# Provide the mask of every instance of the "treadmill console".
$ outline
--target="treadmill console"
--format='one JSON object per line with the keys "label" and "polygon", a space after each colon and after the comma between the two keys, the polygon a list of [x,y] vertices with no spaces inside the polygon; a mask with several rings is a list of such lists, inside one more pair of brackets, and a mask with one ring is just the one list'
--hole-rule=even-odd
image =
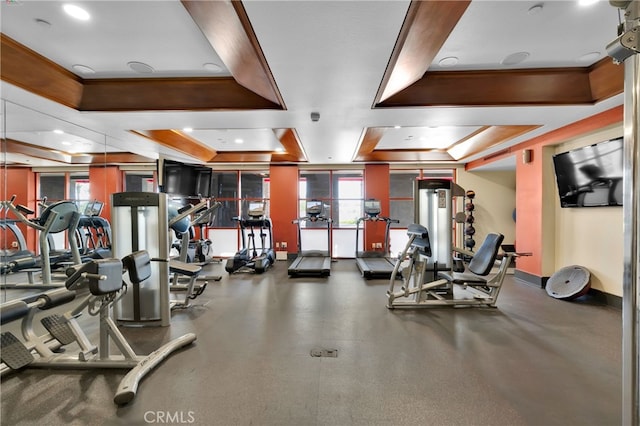
{"label": "treadmill console", "polygon": [[310,200],[306,202],[306,212],[307,216],[314,218],[316,218],[322,214],[323,208],[322,201],[316,200]]}
{"label": "treadmill console", "polygon": [[364,203],[364,212],[367,217],[371,218],[376,217],[380,214],[381,210],[380,201],[378,200],[365,200]]}
{"label": "treadmill console", "polygon": [[249,208],[247,213],[249,217],[253,219],[257,219],[263,217],[265,213],[265,206],[263,202],[253,202],[249,204]]}

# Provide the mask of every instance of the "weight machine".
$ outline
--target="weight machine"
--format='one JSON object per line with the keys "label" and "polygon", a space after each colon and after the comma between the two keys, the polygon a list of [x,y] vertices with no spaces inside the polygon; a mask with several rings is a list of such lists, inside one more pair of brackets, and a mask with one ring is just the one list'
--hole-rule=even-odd
{"label": "weight machine", "polygon": [[[9,331],[3,331],[1,338],[1,370],[3,374],[26,367],[73,369],[130,369],[121,381],[114,397],[114,403],[120,405],[127,404],[135,398],[140,381],[155,367],[174,352],[196,340],[196,334],[189,333],[167,343],[147,356],[137,355],[117,327],[110,314],[111,308],[127,289],[123,285],[123,263],[118,259],[100,259],[77,265],[67,271],[69,277],[65,282],[65,287],[19,300],[13,300],[0,306],[0,322],[6,330],[5,324],[15,321],[21,321],[22,340]],[[62,315],[56,314],[46,316],[40,320],[48,333],[37,336],[33,325],[35,317],[44,311],[72,302],[80,294],[86,295],[76,307]],[[78,318],[85,310],[90,316],[99,316],[99,344],[92,343],[79,324]],[[136,262],[128,262],[128,275],[143,276],[146,272],[136,269]],[[69,344],[77,344],[80,350],[74,355],[67,354],[65,350]],[[112,354],[110,348],[113,342],[121,355]]]}
{"label": "weight machine", "polygon": [[[406,307],[419,308],[437,306],[480,306],[495,307],[509,265],[516,254],[512,252],[505,252],[500,260],[497,273],[490,275],[495,265],[504,236],[500,234],[489,234],[476,253],[467,253],[472,257],[465,272],[435,271],[436,278],[430,282],[425,282],[428,260],[432,255],[432,249],[427,228],[417,223],[408,226],[407,234],[409,239],[403,251],[398,258],[387,291],[387,308]],[[396,278],[405,260],[409,261],[403,273],[402,287],[398,292],[395,288]]]}

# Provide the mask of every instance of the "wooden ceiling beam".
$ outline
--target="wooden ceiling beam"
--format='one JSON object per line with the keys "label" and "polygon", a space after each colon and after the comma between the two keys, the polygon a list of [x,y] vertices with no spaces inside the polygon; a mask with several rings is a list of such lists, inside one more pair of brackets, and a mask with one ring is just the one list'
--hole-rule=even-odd
{"label": "wooden ceiling beam", "polygon": [[83,87],[82,81],[79,77],[41,55],[17,42],[4,34],[0,33],[0,78],[4,81],[48,99],[71,108],[77,109],[82,97]]}
{"label": "wooden ceiling beam", "polygon": [[237,0],[211,1],[193,0],[182,0],[183,5],[192,18],[231,73],[236,81],[241,85],[284,109],[284,102],[254,32],[245,9],[241,2]]}
{"label": "wooden ceiling beam", "polygon": [[470,4],[470,0],[440,1],[417,1],[413,0],[409,6],[405,19],[378,92],[375,98],[375,104],[379,103],[409,86],[420,79],[426,72],[448,37]]}
{"label": "wooden ceiling beam", "polygon": [[280,106],[260,96],[240,85],[232,77],[220,77],[206,78],[201,78],[111,79],[93,79],[84,81],[84,93],[78,109],[82,111],[128,111],[151,110],[241,110],[266,109],[280,109]]}
{"label": "wooden ceiling beam", "polygon": [[131,132],[147,138],[154,142],[192,157],[203,163],[211,161],[218,154],[215,150],[184,134],[178,131],[170,129],[163,129],[159,130],[135,130]]}
{"label": "wooden ceiling beam", "polygon": [[624,77],[622,68],[612,64],[610,59],[606,58],[591,67],[522,69],[514,70],[464,71],[439,71],[426,73],[422,79],[376,106],[381,108],[427,106],[514,106],[537,105],[564,105],[593,104],[622,92]]}

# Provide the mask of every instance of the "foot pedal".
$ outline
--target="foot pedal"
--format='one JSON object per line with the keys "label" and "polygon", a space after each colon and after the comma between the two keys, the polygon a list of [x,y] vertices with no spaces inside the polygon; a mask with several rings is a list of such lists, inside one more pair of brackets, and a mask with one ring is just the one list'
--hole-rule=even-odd
{"label": "foot pedal", "polygon": [[41,322],[47,331],[63,345],[71,344],[76,341],[76,337],[68,323],[66,319],[62,315],[55,314],[42,319]]}
{"label": "foot pedal", "polygon": [[195,299],[199,296],[202,295],[207,286],[207,285],[206,281],[203,285],[198,288],[197,289],[193,294],[189,296],[189,299]]}
{"label": "foot pedal", "polygon": [[25,347],[23,343],[19,340],[10,332],[5,332],[0,334],[0,358],[7,366],[14,370],[19,369],[31,363],[35,359],[32,353]]}

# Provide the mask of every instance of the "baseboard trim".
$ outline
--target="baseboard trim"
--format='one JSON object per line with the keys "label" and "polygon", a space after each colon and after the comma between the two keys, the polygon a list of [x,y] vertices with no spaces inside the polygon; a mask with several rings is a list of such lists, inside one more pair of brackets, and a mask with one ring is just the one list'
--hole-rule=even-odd
{"label": "baseboard trim", "polygon": [[549,278],[550,277],[541,277],[516,269],[514,272],[514,277],[523,281],[527,283],[527,284],[531,284],[539,288],[544,289]]}
{"label": "baseboard trim", "polygon": [[[587,294],[587,296],[596,302],[605,305],[618,309],[622,309],[622,298],[596,289],[591,288]],[[526,283],[542,289],[544,289],[549,278],[550,277],[541,277],[522,271],[516,269],[514,272],[514,277]]]}

